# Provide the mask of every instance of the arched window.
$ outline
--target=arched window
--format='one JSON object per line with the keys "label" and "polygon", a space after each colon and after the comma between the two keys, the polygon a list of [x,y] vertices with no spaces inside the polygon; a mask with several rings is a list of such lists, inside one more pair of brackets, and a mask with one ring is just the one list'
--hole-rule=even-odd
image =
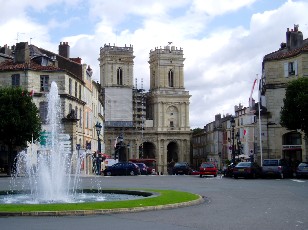
{"label": "arched window", "polygon": [[168,81],[169,87],[174,87],[174,76],[173,71],[174,70],[170,69],[168,75]]}
{"label": "arched window", "polygon": [[117,70],[117,84],[119,85],[123,85],[123,71],[120,66]]}

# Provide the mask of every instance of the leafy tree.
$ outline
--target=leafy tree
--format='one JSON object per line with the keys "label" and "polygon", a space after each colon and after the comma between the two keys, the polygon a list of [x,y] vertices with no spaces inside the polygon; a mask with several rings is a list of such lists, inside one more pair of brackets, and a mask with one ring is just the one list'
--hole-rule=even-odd
{"label": "leafy tree", "polygon": [[289,83],[286,90],[286,96],[283,101],[284,101],[284,105],[280,113],[281,117],[280,116],[280,121],[281,125],[287,128],[292,130],[299,129],[304,132],[306,137],[308,136],[308,78],[302,77]]}
{"label": "leafy tree", "polygon": [[193,135],[196,134],[197,134],[201,133],[205,130],[200,128],[196,128],[192,130]]}
{"label": "leafy tree", "polygon": [[30,141],[39,137],[41,129],[41,122],[39,116],[39,111],[35,104],[32,102],[32,98],[28,91],[23,91],[21,88],[12,87],[10,88],[0,88],[0,142],[7,146],[8,146],[8,175],[11,175],[14,164],[14,153],[12,152],[25,148],[27,145],[27,141]]}

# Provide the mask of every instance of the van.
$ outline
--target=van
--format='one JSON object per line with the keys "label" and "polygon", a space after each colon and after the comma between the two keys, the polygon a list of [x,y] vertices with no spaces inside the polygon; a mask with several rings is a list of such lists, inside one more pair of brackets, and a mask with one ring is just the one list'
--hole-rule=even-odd
{"label": "van", "polygon": [[293,176],[293,172],[292,169],[288,163],[285,159],[265,159],[263,160],[262,169],[262,176],[265,177],[269,177],[269,176],[273,177],[277,177],[282,179],[287,177],[291,177]]}

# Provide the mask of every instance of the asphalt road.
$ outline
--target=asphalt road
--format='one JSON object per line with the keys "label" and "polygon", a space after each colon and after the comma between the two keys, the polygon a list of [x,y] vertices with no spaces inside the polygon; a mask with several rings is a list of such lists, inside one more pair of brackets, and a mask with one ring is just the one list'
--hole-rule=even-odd
{"label": "asphalt road", "polygon": [[[205,197],[207,201],[202,204],[193,206],[166,210],[119,214],[114,214],[91,216],[41,217],[0,217],[0,229],[46,230],[53,229],[89,230],[94,229],[153,230],[185,230],[189,229],[202,230],[230,229],[253,230],[277,230],[308,230],[308,180],[286,179],[236,179],[220,177],[214,178],[210,177],[202,178],[195,176],[166,176],[109,177],[101,177],[95,176],[82,178],[82,186],[87,188],[99,186],[103,188],[148,188],[181,190],[199,194]],[[0,178],[0,190],[6,189],[9,184],[9,178]]]}

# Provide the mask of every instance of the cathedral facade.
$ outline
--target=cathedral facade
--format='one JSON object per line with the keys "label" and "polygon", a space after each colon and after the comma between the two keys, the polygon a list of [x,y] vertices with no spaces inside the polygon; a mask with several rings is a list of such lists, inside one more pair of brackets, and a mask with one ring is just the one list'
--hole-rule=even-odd
{"label": "cathedral facade", "polygon": [[190,142],[191,134],[189,122],[189,92],[185,90],[184,83],[184,63],[183,50],[172,46],[166,46],[162,48],[156,48],[150,51],[149,57],[150,79],[150,87],[148,93],[133,84],[134,74],[133,68],[134,64],[133,46],[121,47],[105,45],[100,49],[100,80],[103,91],[102,94],[105,111],[105,150],[107,154],[122,161],[141,158],[146,159],[156,159],[157,171],[166,174],[169,162],[186,162],[190,163],[191,159],[190,148]]}

